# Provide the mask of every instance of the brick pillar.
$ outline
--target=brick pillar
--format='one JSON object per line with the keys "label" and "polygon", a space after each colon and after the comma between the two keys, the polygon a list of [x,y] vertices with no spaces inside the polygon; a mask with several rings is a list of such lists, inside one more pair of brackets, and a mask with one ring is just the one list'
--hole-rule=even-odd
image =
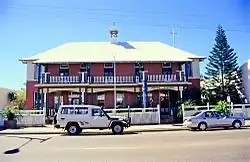
{"label": "brick pillar", "polygon": [[69,104],[68,101],[69,101],[68,94],[69,94],[68,91],[64,91],[63,93],[62,91],[63,101],[64,106],[65,105]]}
{"label": "brick pillar", "polygon": [[159,96],[160,98],[159,94],[159,90],[154,91],[150,92],[152,93],[153,105],[161,104],[159,102]]}

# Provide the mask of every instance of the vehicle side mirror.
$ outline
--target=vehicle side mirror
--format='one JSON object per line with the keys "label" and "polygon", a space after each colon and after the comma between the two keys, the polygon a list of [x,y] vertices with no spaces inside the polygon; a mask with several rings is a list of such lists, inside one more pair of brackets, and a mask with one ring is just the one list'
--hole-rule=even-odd
{"label": "vehicle side mirror", "polygon": [[98,116],[103,117],[104,115],[104,113],[100,113],[100,115]]}

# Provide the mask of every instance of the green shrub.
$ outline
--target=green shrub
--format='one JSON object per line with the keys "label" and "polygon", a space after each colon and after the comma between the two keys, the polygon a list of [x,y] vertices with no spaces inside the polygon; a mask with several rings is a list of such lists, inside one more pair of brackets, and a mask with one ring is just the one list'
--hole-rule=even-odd
{"label": "green shrub", "polygon": [[13,120],[17,118],[20,113],[20,111],[17,106],[7,106],[7,107],[3,109],[3,116],[8,120]]}
{"label": "green shrub", "polygon": [[229,114],[230,110],[229,112],[229,106],[227,102],[225,101],[218,101],[215,107],[213,107],[213,110],[217,110],[227,114]]}

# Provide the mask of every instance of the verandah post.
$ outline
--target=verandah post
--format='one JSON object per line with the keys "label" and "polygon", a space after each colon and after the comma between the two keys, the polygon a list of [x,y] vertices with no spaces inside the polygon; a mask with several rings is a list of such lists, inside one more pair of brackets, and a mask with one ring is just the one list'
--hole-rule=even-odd
{"label": "verandah post", "polygon": [[181,104],[182,111],[182,115],[183,121],[184,123],[185,113],[185,108],[184,104]]}

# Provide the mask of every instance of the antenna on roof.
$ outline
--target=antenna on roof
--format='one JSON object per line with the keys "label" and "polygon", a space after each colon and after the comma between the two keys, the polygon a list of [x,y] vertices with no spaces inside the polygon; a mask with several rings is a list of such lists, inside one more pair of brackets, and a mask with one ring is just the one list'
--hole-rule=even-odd
{"label": "antenna on roof", "polygon": [[172,46],[175,47],[175,38],[177,34],[176,29],[175,31],[176,25],[174,23],[172,30],[171,35],[172,33],[172,40],[173,38],[172,42],[173,40]]}
{"label": "antenna on roof", "polygon": [[115,22],[113,22],[113,25],[110,29],[110,37],[111,41],[110,39],[111,43],[117,43],[118,36],[118,32],[119,32],[115,25]]}

